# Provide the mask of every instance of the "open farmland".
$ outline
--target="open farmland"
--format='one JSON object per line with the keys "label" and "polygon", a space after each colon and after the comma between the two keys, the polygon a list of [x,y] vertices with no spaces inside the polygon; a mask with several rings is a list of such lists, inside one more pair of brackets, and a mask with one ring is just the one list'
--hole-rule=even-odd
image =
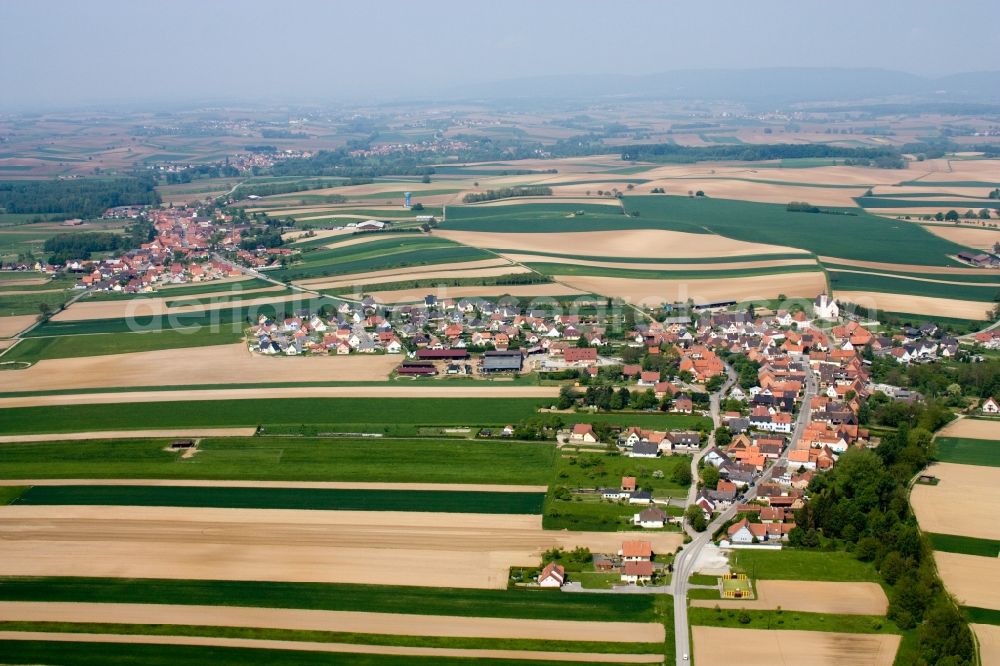
{"label": "open farmland", "polygon": [[979,646],[979,651],[983,666],[996,666],[1000,665],[1000,625],[980,624],[971,624],[970,626],[975,633]]}
{"label": "open farmland", "polygon": [[[67,570],[71,561],[77,575],[229,580],[270,580],[412,585],[439,587],[505,587],[510,565],[530,564],[547,548],[586,546],[603,553],[620,547],[622,533],[544,532],[539,516],[334,511],[330,512],[187,508],[181,513],[170,507],[118,507],[111,518],[101,507],[71,506],[14,506],[0,507],[0,523],[8,537],[0,546],[0,575],[30,576],[56,575]],[[657,552],[669,552],[682,542],[678,534],[649,535]],[[275,569],[275,560],[285,564]]]}
{"label": "open farmland", "polygon": [[422,287],[406,289],[366,290],[366,294],[379,303],[391,304],[421,301],[428,294],[434,295],[440,300],[451,298],[455,299],[473,297],[493,298],[507,296],[520,298],[581,297],[588,296],[585,292],[557,283],[544,283],[542,284],[518,285],[449,286]]}
{"label": "open farmland", "polygon": [[11,379],[16,379],[19,390],[25,391],[111,387],[137,387],[151,385],[150,367],[157,367],[155,382],[159,386],[203,384],[250,384],[267,382],[352,381],[370,381],[385,380],[399,360],[389,355],[306,358],[296,359],[274,359],[251,354],[243,344],[230,344],[105,355],[92,357],[58,358],[39,361],[30,368],[9,371]]}
{"label": "open farmland", "polygon": [[887,312],[917,313],[927,316],[971,320],[986,320],[991,304],[980,301],[969,301],[927,296],[915,296],[902,293],[893,293],[870,291],[838,290],[833,293],[842,302],[853,303],[876,311]]}
{"label": "open farmland", "polygon": [[698,607],[743,608],[747,609],[795,611],[844,615],[884,615],[888,607],[888,600],[882,588],[876,583],[854,582],[829,582],[786,580],[760,580],[755,583],[756,598],[752,600],[693,600],[691,605]]}
{"label": "open farmland", "polygon": [[911,492],[911,504],[923,530],[930,532],[975,537],[985,539],[1000,540],[1000,528],[992,518],[996,506],[1000,505],[1000,470],[994,467],[936,463],[925,472],[939,478],[938,485],[915,484]]}
{"label": "open farmland", "polygon": [[687,280],[666,280],[567,275],[554,275],[555,281],[583,291],[621,298],[631,303],[652,305],[664,302],[684,302],[691,298],[697,303],[707,303],[731,300],[743,301],[752,300],[768,300],[784,294],[790,297],[809,297],[826,290],[825,276],[821,271],[740,277],[736,282],[730,278],[707,278]]}
{"label": "open farmland", "polygon": [[160,480],[164,481],[202,480],[242,482],[254,487],[270,482],[349,483],[354,487],[374,483],[480,484],[548,484],[553,475],[555,450],[551,443],[508,442],[500,446],[487,442],[470,442],[464,439],[312,438],[251,437],[247,433],[202,432],[195,456],[183,459],[180,453],[168,450],[169,441],[162,439],[138,439],[8,443],[0,448],[0,478],[17,480],[19,486],[37,485],[46,480]]}
{"label": "open farmland", "polygon": [[[495,230],[452,230],[451,224],[437,231],[435,235],[451,239],[467,245],[511,252],[524,251],[560,254],[571,248],[575,256],[633,257],[699,260],[705,258],[742,257],[747,256],[762,260],[760,255],[796,253],[794,249],[781,245],[769,245],[712,237],[705,234],[671,230],[634,228],[623,223],[620,230],[580,230],[568,228],[562,231],[553,230],[531,229],[511,233]],[[803,258],[809,256],[803,251]]]}
{"label": "open farmland", "polygon": [[99,485],[46,485],[30,488],[14,500],[13,504],[39,506],[71,505],[134,506],[209,508],[317,510],[337,511],[401,511],[492,514],[537,514],[541,512],[544,493],[423,490],[316,488],[176,486],[160,485]]}
{"label": "open farmland", "polygon": [[996,440],[1000,434],[997,429],[998,425],[996,420],[970,418],[960,418],[953,421],[937,432],[937,437],[946,437],[969,438],[984,440]]}
{"label": "open farmland", "polygon": [[955,596],[960,605],[987,609],[1000,610],[1000,602],[995,591],[1000,588],[1000,558],[936,551],[934,557],[940,577],[948,591]]}
{"label": "open farmland", "polygon": [[543,640],[557,634],[561,640],[628,643],[643,642],[663,642],[664,626],[656,623],[572,621],[508,618],[491,618],[297,609],[259,609],[218,606],[151,604],[0,602],[0,622],[74,622],[86,617],[89,622],[112,624],[154,624],[273,628],[290,630],[464,638],[518,638]]}
{"label": "open farmland", "polygon": [[701,666],[725,666],[731,663],[733,646],[740,646],[740,666],[770,666],[775,663],[775,655],[789,655],[796,666],[841,666],[848,663],[854,666],[889,666],[893,664],[900,640],[900,636],[883,634],[845,634],[822,632],[722,628],[695,626],[692,630],[694,641],[694,661]]}
{"label": "open farmland", "polygon": [[[119,406],[123,396],[112,393],[62,396],[58,395],[1,399],[8,433],[72,432],[94,430],[218,426],[295,426],[303,424],[316,424],[334,432],[376,433],[400,430],[416,430],[418,426],[456,426],[505,425],[532,416],[538,408],[551,402],[558,392],[557,387],[521,387],[500,385],[481,388],[392,386],[350,386],[309,389],[286,389],[275,398],[275,389],[249,389],[245,399],[233,399],[234,390],[128,393],[127,401],[140,404],[125,412]],[[369,414],[366,410],[372,398],[380,398],[378,414]],[[309,390],[338,396],[309,399]],[[45,406],[21,407],[16,405],[33,403]],[[533,393],[535,397],[518,397],[519,393]]]}

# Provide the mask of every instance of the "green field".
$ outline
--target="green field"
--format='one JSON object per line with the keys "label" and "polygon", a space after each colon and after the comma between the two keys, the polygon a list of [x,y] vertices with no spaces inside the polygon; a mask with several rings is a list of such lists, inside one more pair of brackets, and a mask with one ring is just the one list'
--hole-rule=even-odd
{"label": "green field", "polygon": [[[680,496],[686,493],[688,486],[682,486],[673,481],[671,477],[676,467],[691,465],[691,456],[665,456],[658,458],[632,458],[622,455],[611,455],[591,453],[582,453],[575,456],[560,455],[556,460],[556,473],[555,484],[569,488],[619,488],[622,476],[635,476],[639,488],[652,490],[657,496],[666,495]],[[653,473],[657,471],[663,472],[663,478],[656,478]]]}
{"label": "green field", "polygon": [[216,332],[178,329],[144,333],[97,334],[24,339],[3,355],[2,360],[34,362],[45,359],[84,357],[135,352],[231,344],[243,340],[243,331],[222,330]]}
{"label": "green field", "polygon": [[265,437],[241,438],[204,438],[198,445],[199,453],[183,460],[178,453],[165,450],[169,440],[108,440],[6,444],[0,448],[0,479],[93,479],[112,478],[247,480],[534,484],[545,485],[552,481],[556,448],[550,443],[492,442],[461,440],[399,440],[332,438]]}
{"label": "green field", "polygon": [[[912,223],[887,219],[869,214],[860,209],[844,209],[848,214],[815,214],[790,212],[782,205],[697,197],[662,195],[626,195],[621,202],[630,215],[625,217],[608,208],[552,204],[530,204],[488,208],[449,206],[445,229],[511,232],[557,232],[633,229],[662,229],[695,233],[713,233],[739,240],[800,248],[817,254],[860,260],[940,266],[956,265],[949,257],[967,248],[944,240]],[[585,209],[585,216],[569,217],[576,208]],[[857,243],[856,238],[866,238],[866,243]]]}
{"label": "green field", "polygon": [[232,282],[210,281],[210,282],[163,286],[151,293],[129,294],[101,293],[95,293],[88,296],[88,300],[111,301],[130,300],[161,297],[166,298],[176,298],[209,294],[234,294],[253,289],[275,286],[271,283],[258,278],[250,278]]}
{"label": "green field", "polygon": [[986,609],[974,607],[963,607],[963,611],[970,622],[974,623],[1000,625],[1000,610],[992,609]]}
{"label": "green field", "polygon": [[[846,272],[829,270],[829,281],[834,293],[838,291],[851,291],[856,290],[907,294],[952,299],[980,301],[984,303],[984,312],[1000,293],[1000,286],[980,286],[973,284],[960,285],[889,277],[858,272]],[[953,281],[961,281],[961,276],[948,276],[941,278]]]}
{"label": "green field", "polygon": [[752,610],[744,612],[751,620],[747,623],[740,622],[739,617],[744,611],[733,609],[716,610],[712,608],[689,608],[689,619],[693,625],[725,627],[741,629],[786,630],[794,630],[868,634],[872,633],[891,634],[899,633],[895,626],[882,616],[850,615],[840,615],[791,611],[768,611]]}
{"label": "green field", "polygon": [[478,249],[460,245],[446,240],[409,234],[394,234],[392,238],[339,248],[311,248],[303,252],[298,260],[285,269],[272,271],[268,274],[278,280],[288,281],[300,279],[433,264],[479,260],[493,258],[491,254]]}
{"label": "green field", "polygon": [[711,419],[697,415],[657,412],[624,412],[572,413],[558,415],[568,424],[582,423],[605,424],[616,426],[638,426],[644,429],[658,430],[662,431],[671,430],[698,430],[706,432],[712,429]]}
{"label": "green field", "polygon": [[379,490],[225,487],[66,485],[65,486],[33,486],[15,499],[13,504],[44,505],[157,506],[268,509],[361,511],[399,511],[496,514],[541,514],[544,493],[503,492]]}
{"label": "green field", "polygon": [[11,293],[0,295],[0,316],[33,315],[39,315],[43,304],[51,311],[57,311],[70,297],[70,293],[65,291],[48,292],[30,291],[23,291],[18,293]]}
{"label": "green field", "polygon": [[[936,459],[942,462],[1000,467],[1000,440],[984,440],[968,438],[939,437],[934,440],[937,448]],[[1000,429],[1000,422],[997,427]]]}
{"label": "green field", "polygon": [[935,550],[939,551],[995,558],[1000,557],[1000,541],[962,536],[933,533],[927,533]]}
{"label": "green field", "polygon": [[[271,666],[432,666],[439,663],[448,666],[477,666],[483,661],[473,658],[443,658],[439,656],[414,656],[343,653],[325,653],[291,650],[170,645],[156,645],[71,642],[48,642],[40,641],[0,641],[0,651],[6,664],[59,664],[63,666],[112,666],[128,664],[143,664],[147,666],[200,666],[206,664],[217,666],[242,666],[253,663],[262,663]],[[489,663],[495,666],[551,666],[552,661],[541,661],[490,659]],[[583,666],[579,662],[561,661],[562,666]],[[591,666],[602,662],[587,662]],[[612,665],[615,661],[604,662]]]}
{"label": "green field", "polygon": [[878,573],[872,565],[855,559],[852,554],[842,551],[809,551],[785,549],[775,552],[744,550],[737,551],[732,558],[734,568],[754,579],[834,581],[878,581]]}
{"label": "green field", "polygon": [[81,432],[92,430],[212,426],[256,426],[262,424],[329,424],[331,431],[374,433],[389,431],[391,425],[428,426],[461,425],[467,426],[506,425],[533,416],[539,406],[547,405],[549,401],[531,398],[513,398],[501,400],[482,398],[437,399],[433,398],[389,398],[376,400],[365,398],[285,398],[206,401],[149,402],[136,404],[126,411],[116,404],[72,405],[4,409],[6,433]]}
{"label": "green field", "polygon": [[51,577],[47,578],[0,578],[0,601],[22,601],[120,603],[147,603],[357,611],[459,616],[596,621],[610,620],[637,622],[656,621],[653,595],[578,595],[546,590],[502,590],[305,583],[98,578]]}
{"label": "green field", "polygon": [[334,307],[340,302],[331,296],[313,298],[297,297],[280,302],[247,306],[225,305],[218,308],[201,312],[173,313],[168,316],[138,316],[131,318],[116,318],[75,321],[47,321],[33,330],[27,337],[37,337],[94,334],[99,333],[128,333],[203,327],[207,332],[230,331],[242,331],[245,326],[262,314],[274,318],[283,318],[286,313],[301,310],[316,312],[324,305]]}
{"label": "green field", "polygon": [[983,208],[994,209],[1000,208],[1000,201],[979,199],[957,200],[927,200],[926,198],[917,196],[912,199],[896,199],[878,196],[871,197],[859,197],[855,199],[860,206],[867,208],[910,208],[914,207],[925,208],[931,208],[938,207],[945,211],[954,209],[963,214],[965,210],[972,209],[977,211]]}

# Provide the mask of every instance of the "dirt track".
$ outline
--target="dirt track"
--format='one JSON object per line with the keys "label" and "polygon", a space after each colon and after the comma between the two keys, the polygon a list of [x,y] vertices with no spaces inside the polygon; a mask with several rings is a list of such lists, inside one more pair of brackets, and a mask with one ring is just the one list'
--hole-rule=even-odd
{"label": "dirt track", "polygon": [[699,666],[810,666],[892,666],[901,638],[899,635],[875,634],[859,634],[782,630],[739,629],[693,626],[694,662]]}
{"label": "dirt track", "polygon": [[[256,433],[256,428],[248,427],[244,428],[192,428],[113,431],[98,431],[79,433],[45,434],[29,435],[0,435],[0,443],[24,443],[50,441],[70,441],[96,439],[172,438],[176,437],[185,438],[212,437],[250,437]],[[1,480],[0,485],[6,485]]]}
{"label": "dirt track", "polygon": [[545,398],[558,396],[558,386],[523,386],[483,383],[476,385],[449,385],[443,382],[439,385],[434,385],[400,382],[398,386],[358,386],[221,389],[63,394],[0,398],[0,408],[81,404],[105,404],[202,400],[360,397],[383,398],[404,397],[453,398],[496,398],[529,397]]}
{"label": "dirt track", "polygon": [[864,291],[851,291],[835,290],[834,295],[842,302],[849,302],[876,310],[907,313],[921,313],[926,315],[978,320],[985,320],[987,311],[992,307],[993,303],[891,293]]}
{"label": "dirt track", "polygon": [[882,587],[873,583],[827,582],[782,580],[760,580],[755,583],[757,600],[693,600],[690,605],[698,607],[742,608],[764,610],[782,609],[792,611],[840,614],[883,615],[887,612],[888,601]]}
{"label": "dirt track", "polygon": [[911,503],[921,528],[927,532],[958,535],[987,539],[1000,540],[1000,524],[996,520],[996,510],[1000,505],[1000,468],[993,467],[947,463],[935,463],[925,471],[941,479],[938,485],[914,484],[911,493]]}
{"label": "dirt track", "polygon": [[693,260],[703,257],[724,257],[779,253],[808,253],[794,248],[739,241],[715,235],[658,230],[631,230],[551,233],[512,233],[436,230],[435,235],[476,247],[520,251],[549,252],[564,254],[569,252],[583,256],[615,257],[620,256],[651,258],[689,258]]}
{"label": "dirt track", "polygon": [[960,554],[935,551],[934,556],[940,576],[947,590],[954,595],[962,605],[1000,610],[1000,596],[996,593],[1000,588],[1000,558]]}
{"label": "dirt track", "polygon": [[[505,588],[509,566],[535,564],[546,548],[585,546],[596,552],[616,552],[633,533],[542,531],[540,516],[401,512],[336,511],[146,507],[52,506],[11,505],[0,508],[0,575],[40,576],[73,573],[80,576],[316,582],[347,582],[367,584],[481,588]],[[677,533],[643,534],[642,538],[653,542],[655,552],[672,552],[682,541]]]}
{"label": "dirt track", "polygon": [[663,642],[664,626],[658,623],[639,623],[492,618],[270,608],[186,605],[37,602],[0,602],[0,621],[61,622],[87,622],[118,624],[190,625],[224,627],[249,627],[293,630],[445,637],[530,639],[614,642]]}
{"label": "dirt track", "polygon": [[685,280],[634,279],[591,276],[553,276],[556,281],[587,292],[621,298],[633,304],[651,305],[666,302],[684,302],[691,298],[697,303],[713,302],[723,300],[758,300],[772,299],[782,294],[791,297],[813,297],[824,290],[826,286],[824,274],[818,270],[813,272],[791,273],[734,278],[726,277]]}
{"label": "dirt track", "polygon": [[204,646],[306,651],[313,652],[420,656],[443,658],[462,658],[561,661],[614,663],[661,663],[664,656],[656,654],[615,654],[535,651],[521,650],[490,650],[408,647],[271,640],[185,636],[166,636],[0,631],[0,640],[50,641],[69,642]]}
{"label": "dirt track", "polygon": [[401,360],[400,356],[380,355],[326,356],[305,358],[267,357],[251,354],[243,343],[230,344],[99,356],[41,360],[30,368],[8,371],[7,377],[22,391],[87,388],[213,384],[235,384],[325,381],[384,381]]}
{"label": "dirt track", "polygon": [[465,491],[470,492],[510,492],[543,493],[547,491],[547,486],[487,484],[431,483],[353,482],[251,481],[235,480],[159,479],[0,479],[0,486],[50,486],[73,485],[110,486],[172,486],[195,487],[234,487],[324,489],[387,490]]}

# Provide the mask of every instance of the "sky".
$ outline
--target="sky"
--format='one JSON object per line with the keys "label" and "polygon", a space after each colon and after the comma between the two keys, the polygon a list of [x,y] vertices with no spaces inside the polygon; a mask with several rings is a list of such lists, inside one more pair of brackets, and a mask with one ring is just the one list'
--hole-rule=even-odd
{"label": "sky", "polygon": [[291,0],[0,0],[0,107],[24,108],[83,105],[95,103],[206,100],[360,101],[369,98],[427,97],[462,85],[541,75],[645,74],[680,69],[810,66],[879,67],[929,76],[1000,68],[994,39],[972,28],[961,36],[941,26],[955,26],[959,15],[972,18],[971,26],[998,25],[1000,3],[995,0],[909,0],[901,7],[896,3],[844,0],[834,3],[793,0],[674,2],[667,1],[505,0],[501,2],[369,0],[351,2]]}

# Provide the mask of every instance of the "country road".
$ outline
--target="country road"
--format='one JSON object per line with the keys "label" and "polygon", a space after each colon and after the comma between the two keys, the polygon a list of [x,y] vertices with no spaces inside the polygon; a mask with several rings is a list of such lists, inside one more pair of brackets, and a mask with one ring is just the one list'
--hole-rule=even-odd
{"label": "country road", "polygon": [[[726,522],[736,515],[736,502],[718,515],[702,533],[696,533],[685,523],[684,528],[692,538],[691,542],[684,546],[675,558],[672,584],[674,591],[674,608],[676,663],[680,666],[688,665],[692,649],[689,629],[687,599],[688,582],[702,549],[710,542],[713,534]],[[753,482],[745,494],[745,502],[755,498],[758,487],[771,479],[774,467],[785,464],[791,448],[801,435],[809,422],[811,400],[817,389],[815,376],[809,367],[807,358],[797,354],[793,360],[806,362],[806,385],[800,410],[790,442],[781,455],[764,473]],[[729,378],[718,394],[712,394],[712,415],[716,427],[722,424],[719,409],[720,397],[735,381],[733,369],[727,366]],[[692,504],[697,478],[697,464],[700,454],[692,462],[693,481],[688,503]]]}

